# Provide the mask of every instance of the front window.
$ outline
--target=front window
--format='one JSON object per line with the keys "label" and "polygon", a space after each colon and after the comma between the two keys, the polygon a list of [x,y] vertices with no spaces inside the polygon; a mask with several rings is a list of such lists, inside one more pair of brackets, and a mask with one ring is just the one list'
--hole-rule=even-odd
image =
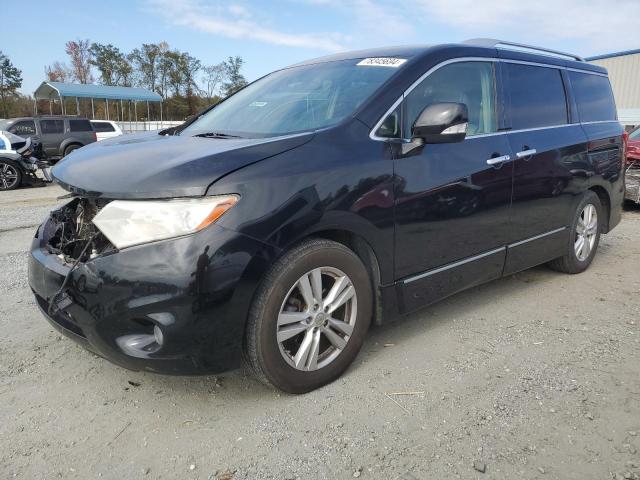
{"label": "front window", "polygon": [[497,128],[496,87],[493,63],[488,62],[471,61],[449,64],[435,71],[406,96],[405,103],[405,113],[404,138],[411,138],[411,128],[423,109],[432,104],[443,102],[463,103],[467,106],[469,118],[467,132],[468,136],[491,133],[495,132]]}
{"label": "front window", "polygon": [[[400,68],[404,60],[398,59],[351,59],[289,68],[275,72],[255,82],[226,100],[186,128],[181,134],[188,135],[219,133],[244,137],[268,137],[320,129],[337,124],[355,112],[362,103]],[[395,62],[385,62],[381,60],[395,60]]]}

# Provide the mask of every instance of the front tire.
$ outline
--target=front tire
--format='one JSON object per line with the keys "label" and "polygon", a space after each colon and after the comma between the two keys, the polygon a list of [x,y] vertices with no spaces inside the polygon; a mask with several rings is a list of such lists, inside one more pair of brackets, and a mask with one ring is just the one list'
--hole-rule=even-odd
{"label": "front tire", "polygon": [[593,191],[587,191],[576,208],[571,226],[570,238],[567,247],[567,252],[564,256],[554,260],[547,264],[553,269],[565,273],[573,274],[580,273],[587,269],[595,256],[598,247],[604,216],[602,205],[598,196]]}
{"label": "front tire", "polygon": [[20,186],[22,182],[22,171],[17,165],[12,162],[4,160],[0,160],[0,191],[14,190]]}
{"label": "front tire", "polygon": [[326,239],[310,239],[297,245],[276,262],[263,279],[251,306],[245,338],[245,360],[257,378],[289,393],[304,393],[320,387],[338,378],[354,360],[362,345],[371,321],[373,298],[371,283],[366,269],[359,257],[344,245]]}

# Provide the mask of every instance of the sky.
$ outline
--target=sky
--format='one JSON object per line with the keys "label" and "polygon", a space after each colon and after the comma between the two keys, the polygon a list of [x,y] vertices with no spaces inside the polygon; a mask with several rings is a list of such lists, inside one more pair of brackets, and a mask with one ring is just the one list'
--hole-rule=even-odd
{"label": "sky", "polygon": [[171,47],[188,52],[207,65],[215,65],[230,56],[240,55],[245,60],[244,75],[251,81],[271,71],[302,60],[342,51],[381,46],[413,44],[454,43],[470,38],[488,37],[525,43],[576,53],[585,56],[640,48],[640,30],[637,26],[638,0],[290,0],[145,0],[73,1],[23,0],[20,4],[21,15],[16,22],[6,18],[0,31],[0,48],[23,73],[22,93],[31,94],[44,78],[44,67],[57,60],[67,61],[64,48],[65,41],[89,38],[92,42],[112,43],[126,53],[144,43],[168,42]]}

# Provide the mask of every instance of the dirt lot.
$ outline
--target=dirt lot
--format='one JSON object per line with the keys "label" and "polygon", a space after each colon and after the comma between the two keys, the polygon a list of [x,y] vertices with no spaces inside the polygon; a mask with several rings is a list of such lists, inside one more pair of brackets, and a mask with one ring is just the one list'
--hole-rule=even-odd
{"label": "dirt lot", "polygon": [[378,479],[640,479],[640,209],[626,209],[622,224],[603,239],[593,266],[583,274],[569,277],[540,267],[460,294],[402,321],[373,330],[354,366],[338,382],[302,397],[280,394],[261,385],[239,370],[219,377],[167,377],[127,371],[96,357],[54,332],[37,311],[26,281],[27,250],[35,227],[62,193],[56,186],[0,193],[0,288],[4,299],[0,304],[0,478],[211,479],[336,479],[356,477]]}

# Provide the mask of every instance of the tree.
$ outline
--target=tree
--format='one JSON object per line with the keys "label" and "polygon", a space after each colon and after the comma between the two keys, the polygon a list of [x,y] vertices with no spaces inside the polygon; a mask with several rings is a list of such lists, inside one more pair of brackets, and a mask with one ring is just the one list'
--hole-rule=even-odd
{"label": "tree", "polygon": [[159,85],[160,67],[164,54],[168,51],[169,47],[166,42],[161,42],[157,44],[143,44],[140,49],[137,48],[132,51],[128,58],[133,65],[136,71],[138,79],[138,84],[152,91],[156,91],[165,97],[163,86]]}
{"label": "tree", "polygon": [[237,91],[247,85],[247,81],[240,71],[245,61],[240,56],[233,57],[229,56],[227,61],[223,62],[226,79],[223,85],[225,96],[229,96]]}
{"label": "tree", "polygon": [[219,63],[219,64],[203,67],[204,76],[201,79],[205,87],[205,91],[208,99],[212,99],[217,95],[218,89],[221,83],[225,77],[225,69],[223,63]]}
{"label": "tree", "polygon": [[111,44],[106,45],[97,43],[93,43],[90,48],[91,59],[89,61],[90,64],[96,66],[100,73],[100,80],[102,84],[107,85],[131,86],[131,78],[133,70],[126,56],[116,47]]}
{"label": "tree", "polygon": [[2,111],[4,117],[8,117],[9,108],[7,103],[9,98],[17,96],[17,89],[22,86],[22,72],[12,64],[9,58],[0,51],[0,100],[2,103]]}
{"label": "tree", "polygon": [[195,114],[194,93],[198,93],[199,89],[196,79],[197,73],[201,70],[202,66],[200,60],[199,60],[185,52],[180,55],[180,67],[184,73],[184,82],[185,92],[189,110],[189,115]]}
{"label": "tree", "polygon": [[78,39],[77,41],[68,41],[65,47],[65,51],[70,58],[72,76],[74,80],[82,84],[93,83],[93,77],[91,71],[91,55],[90,42],[88,39],[82,40]]}
{"label": "tree", "polygon": [[45,73],[47,80],[51,81],[60,82],[65,82],[71,78],[72,74],[68,66],[63,63],[59,61],[55,61],[53,64],[45,67]]}

